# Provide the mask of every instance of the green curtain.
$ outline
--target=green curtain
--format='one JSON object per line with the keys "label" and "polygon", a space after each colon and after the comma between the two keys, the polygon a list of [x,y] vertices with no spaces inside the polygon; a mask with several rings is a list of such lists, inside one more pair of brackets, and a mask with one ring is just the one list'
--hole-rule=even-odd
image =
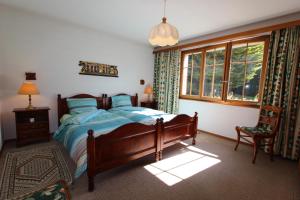
{"label": "green curtain", "polygon": [[154,67],[154,85],[153,83],[154,96],[158,104],[158,109],[168,113],[172,113],[174,114],[178,113],[178,105],[179,91],[180,69],[180,50],[170,50],[172,51],[159,52],[155,54]]}
{"label": "green curtain", "polygon": [[271,33],[267,67],[262,105],[274,105],[282,108],[282,113],[280,121],[280,126],[275,143],[274,152],[283,156],[283,157],[295,160],[299,158],[300,142],[300,115],[299,110],[300,102],[300,51],[299,53],[300,45],[300,26],[278,30]]}

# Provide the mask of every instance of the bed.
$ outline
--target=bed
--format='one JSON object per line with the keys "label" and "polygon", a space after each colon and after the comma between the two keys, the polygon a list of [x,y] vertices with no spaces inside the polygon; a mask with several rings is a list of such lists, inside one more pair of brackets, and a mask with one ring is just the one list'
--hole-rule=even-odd
{"label": "bed", "polygon": [[[147,124],[137,123],[129,118],[106,111],[111,108],[111,98],[104,95],[101,97],[97,97],[87,94],[81,94],[70,97],[63,98],[58,94],[58,116],[60,127],[58,128],[63,130],[69,124],[65,122],[60,122],[64,115],[70,112],[67,103],[67,99],[95,99],[99,110],[91,111],[91,115],[81,114],[78,118],[84,122],[83,124],[72,124],[72,129],[79,135],[79,139],[75,137],[69,140],[78,142],[67,142],[70,141],[59,137],[55,133],[55,138],[64,144],[74,161],[77,162],[77,176],[80,176],[85,169],[87,169],[89,191],[94,191],[94,176],[106,170],[108,170],[126,163],[151,154],[154,155],[156,161],[161,160],[163,149],[180,141],[189,138],[193,138],[194,145],[197,131],[197,113],[192,117],[185,115],[178,115],[169,121],[164,123],[162,118],[155,119],[155,123]],[[139,98],[135,95],[130,97],[133,106],[137,106]],[[110,125],[104,128],[105,120],[109,121]],[[71,117],[69,121],[74,121]],[[74,134],[69,134],[70,138]]]}
{"label": "bed", "polygon": [[[183,114],[178,115],[168,114],[161,111],[155,110],[148,108],[137,107],[137,94],[131,97],[133,102],[136,102],[132,106],[128,106],[113,108],[112,105],[112,98],[115,96],[109,97],[105,94],[104,95],[105,98],[103,100],[107,110],[115,114],[123,116],[135,122],[141,123],[146,125],[155,124],[157,119],[162,119],[162,135],[161,146],[160,159],[162,159],[162,149],[168,147],[181,141],[189,138],[193,138],[192,143],[194,146],[197,133],[198,115],[196,111],[193,117]],[[195,129],[191,131],[187,129],[192,127]],[[127,95],[125,94],[118,94],[117,96]]]}

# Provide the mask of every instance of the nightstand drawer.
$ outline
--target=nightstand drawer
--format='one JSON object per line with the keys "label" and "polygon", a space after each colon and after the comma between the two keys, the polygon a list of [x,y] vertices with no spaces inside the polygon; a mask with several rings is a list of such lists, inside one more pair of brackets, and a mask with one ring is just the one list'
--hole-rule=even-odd
{"label": "nightstand drawer", "polygon": [[23,130],[18,132],[18,138],[21,139],[25,139],[40,138],[47,137],[49,136],[49,132],[48,129],[36,129],[34,130]]}
{"label": "nightstand drawer", "polygon": [[48,122],[40,122],[38,123],[22,123],[18,124],[17,129],[19,131],[31,129],[48,129],[49,127]]}
{"label": "nightstand drawer", "polygon": [[149,108],[153,109],[157,109],[157,102],[153,101],[151,102],[141,102],[141,107]]}

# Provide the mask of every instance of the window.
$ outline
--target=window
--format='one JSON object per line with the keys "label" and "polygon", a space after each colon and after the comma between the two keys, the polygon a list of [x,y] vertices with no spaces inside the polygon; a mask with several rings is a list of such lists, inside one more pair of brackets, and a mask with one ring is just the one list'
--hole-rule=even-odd
{"label": "window", "polygon": [[263,62],[264,42],[256,42],[252,43],[233,44],[232,46],[229,77],[228,81],[229,83],[229,87],[227,95],[227,99],[236,100],[251,101],[258,102],[260,81]]}
{"label": "window", "polygon": [[204,79],[203,83],[204,87],[203,92],[201,96],[214,98],[221,99],[222,95],[222,91],[223,83],[222,84],[223,79],[225,63],[225,47],[220,47],[222,48],[215,48],[206,51],[204,70]]}
{"label": "window", "polygon": [[198,96],[200,91],[199,89],[200,83],[200,78],[199,80],[200,74],[200,64],[202,61],[202,52],[198,52],[194,53],[188,54],[184,57],[183,74],[183,82],[182,89],[183,87],[182,94],[192,96]]}
{"label": "window", "polygon": [[248,105],[258,105],[260,101],[261,89],[262,84],[266,58],[266,50],[268,47],[268,37],[263,36],[255,38],[233,42],[192,50],[182,52],[182,60],[181,83],[180,97],[190,99],[211,101],[229,104]]}

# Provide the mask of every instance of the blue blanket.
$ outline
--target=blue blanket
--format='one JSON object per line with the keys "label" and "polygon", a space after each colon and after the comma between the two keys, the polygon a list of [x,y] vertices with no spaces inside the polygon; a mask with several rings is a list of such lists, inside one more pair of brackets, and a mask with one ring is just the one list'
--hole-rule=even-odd
{"label": "blue blanket", "polygon": [[79,114],[75,114],[70,116],[64,120],[58,129],[54,134],[54,139],[55,139],[63,144],[69,153],[71,157],[76,163],[77,167],[75,174],[75,178],[79,177],[87,168],[87,159],[86,144],[87,132],[89,129],[93,129],[95,134],[94,135],[95,137],[104,134],[108,133],[117,128],[123,125],[134,122],[126,118],[100,109],[98,110],[92,111]]}
{"label": "blue blanket", "polygon": [[123,106],[121,107],[117,107],[109,109],[108,111],[114,114],[116,114],[127,118],[135,122],[142,123],[147,125],[151,125],[156,123],[156,119],[161,118],[163,118],[165,123],[166,122],[169,121],[175,117],[177,115],[172,114],[164,113],[166,112],[151,109],[142,107]]}

